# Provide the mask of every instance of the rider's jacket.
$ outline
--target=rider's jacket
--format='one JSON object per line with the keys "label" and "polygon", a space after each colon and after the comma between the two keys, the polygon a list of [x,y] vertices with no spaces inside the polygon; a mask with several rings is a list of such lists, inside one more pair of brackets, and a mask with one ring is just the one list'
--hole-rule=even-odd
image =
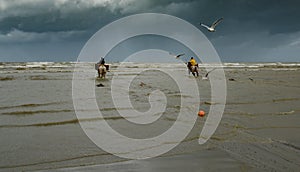
{"label": "rider's jacket", "polygon": [[190,62],[192,66],[196,66],[197,64],[197,63],[195,59],[191,59]]}

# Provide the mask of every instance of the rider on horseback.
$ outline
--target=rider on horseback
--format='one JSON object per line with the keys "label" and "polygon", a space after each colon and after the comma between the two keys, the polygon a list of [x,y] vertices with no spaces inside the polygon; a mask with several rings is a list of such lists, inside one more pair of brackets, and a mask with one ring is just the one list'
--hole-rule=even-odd
{"label": "rider on horseback", "polygon": [[105,78],[106,73],[109,68],[109,66],[105,64],[105,61],[103,57],[102,56],[100,60],[96,65],[95,63],[95,67],[98,72],[98,78]]}
{"label": "rider on horseback", "polygon": [[193,76],[195,76],[195,72],[197,77],[199,76],[198,69],[198,64],[196,60],[195,60],[192,56],[190,60],[187,65],[187,66],[189,70],[189,72],[192,72]]}

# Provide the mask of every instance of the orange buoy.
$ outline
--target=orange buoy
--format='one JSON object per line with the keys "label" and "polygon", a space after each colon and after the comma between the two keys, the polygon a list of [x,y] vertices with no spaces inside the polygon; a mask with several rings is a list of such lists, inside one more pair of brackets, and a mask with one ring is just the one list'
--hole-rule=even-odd
{"label": "orange buoy", "polygon": [[198,112],[198,116],[202,117],[205,116],[205,112],[202,110],[201,110]]}

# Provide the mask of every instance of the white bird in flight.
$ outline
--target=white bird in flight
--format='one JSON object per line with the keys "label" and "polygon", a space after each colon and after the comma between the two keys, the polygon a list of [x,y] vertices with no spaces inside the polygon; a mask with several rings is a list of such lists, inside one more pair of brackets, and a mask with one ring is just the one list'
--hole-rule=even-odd
{"label": "white bird in flight", "polygon": [[182,56],[185,55],[184,53],[182,54],[175,55],[171,53],[168,53],[173,56],[177,59]]}
{"label": "white bird in flight", "polygon": [[223,19],[224,18],[219,18],[221,19],[216,20],[210,27],[204,24],[200,23],[201,26],[205,27],[208,31],[213,32],[217,31],[215,29],[215,28]]}

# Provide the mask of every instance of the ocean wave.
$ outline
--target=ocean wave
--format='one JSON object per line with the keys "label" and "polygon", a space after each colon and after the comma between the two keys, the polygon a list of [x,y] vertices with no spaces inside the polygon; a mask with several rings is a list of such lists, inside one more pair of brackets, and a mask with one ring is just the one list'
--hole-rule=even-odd
{"label": "ocean wave", "polygon": [[[263,100],[258,101],[242,102],[226,102],[226,105],[241,105],[246,104],[244,105],[251,104],[262,104],[266,103],[281,102],[293,101],[297,101],[300,100],[300,98],[279,98],[281,99],[276,99],[261,101]],[[204,104],[207,104],[214,103],[216,102],[204,102]]]}
{"label": "ocean wave", "polygon": [[11,76],[6,76],[4,77],[0,77],[0,81],[10,81],[15,79],[15,77]]}
{"label": "ocean wave", "polygon": [[226,112],[226,114],[231,115],[243,116],[252,117],[270,116],[279,116],[284,115],[282,116],[289,115],[295,115],[296,110],[295,112],[295,110],[291,110],[289,111],[278,112],[262,113],[256,113],[240,112],[239,111],[233,112]]}
{"label": "ocean wave", "polygon": [[67,70],[68,71],[72,71],[72,68],[74,68],[74,63],[72,62],[61,63],[53,62],[11,62],[7,62],[5,63],[0,63],[1,74],[2,73],[25,73],[23,72],[29,73],[32,71],[46,72],[55,71],[60,72],[58,71],[63,71]]}
{"label": "ocean wave", "polygon": [[39,75],[37,76],[30,76],[29,79],[32,80],[48,80],[50,79],[45,76]]}
{"label": "ocean wave", "polygon": [[10,165],[0,166],[0,169],[19,168],[23,168],[21,167],[25,168],[24,167],[40,165],[45,164],[57,163],[67,161],[71,161],[81,159],[92,157],[103,156],[110,155],[110,154],[105,152],[103,153],[87,154],[82,155],[78,156],[70,157],[62,159],[53,160],[37,162],[33,163],[23,164],[18,164]]}
{"label": "ocean wave", "polygon": [[4,125],[0,125],[0,128],[14,128],[31,127],[40,127],[55,126],[60,125],[73,124],[77,124],[79,122],[78,119],[74,119],[72,120],[61,121],[55,122],[49,122],[43,123],[27,124],[12,124]]}
{"label": "ocean wave", "polygon": [[[36,70],[48,72],[57,72],[59,71],[64,72],[69,71],[67,72],[72,72],[74,67],[78,68],[87,69],[94,69],[94,64],[96,63],[90,62],[83,62],[79,63],[73,62],[25,62],[21,63],[11,62],[7,62],[5,63],[0,63],[0,69],[2,69],[2,72],[13,71],[18,73],[26,71]],[[202,68],[247,68],[252,69],[271,68],[279,70],[287,70],[292,69],[296,70],[296,69],[300,68],[300,63],[224,63],[220,64],[216,63],[200,63],[198,67]],[[158,69],[156,68],[173,69],[171,68],[178,69],[186,69],[186,64],[184,63],[131,63],[113,63],[109,64],[111,69],[116,70],[128,69],[151,68]]]}
{"label": "ocean wave", "polygon": [[38,110],[36,111],[22,111],[6,112],[1,114],[4,115],[32,115],[48,113],[58,113],[67,112],[71,112],[75,110]]}
{"label": "ocean wave", "polygon": [[23,104],[12,106],[6,106],[0,107],[0,111],[2,109],[7,109],[18,108],[22,108],[26,107],[24,108],[29,107],[27,108],[34,107],[46,106],[53,105],[60,105],[65,103],[67,102],[51,102],[49,103],[37,103],[37,104],[35,103]]}
{"label": "ocean wave", "polygon": [[101,117],[94,118],[74,119],[62,121],[47,122],[43,123],[24,124],[14,124],[0,125],[0,128],[15,128],[32,127],[47,127],[63,125],[72,124],[78,124],[80,122],[91,122],[101,120],[116,120],[125,119],[121,116],[108,116],[110,117],[106,117],[100,118]]}

